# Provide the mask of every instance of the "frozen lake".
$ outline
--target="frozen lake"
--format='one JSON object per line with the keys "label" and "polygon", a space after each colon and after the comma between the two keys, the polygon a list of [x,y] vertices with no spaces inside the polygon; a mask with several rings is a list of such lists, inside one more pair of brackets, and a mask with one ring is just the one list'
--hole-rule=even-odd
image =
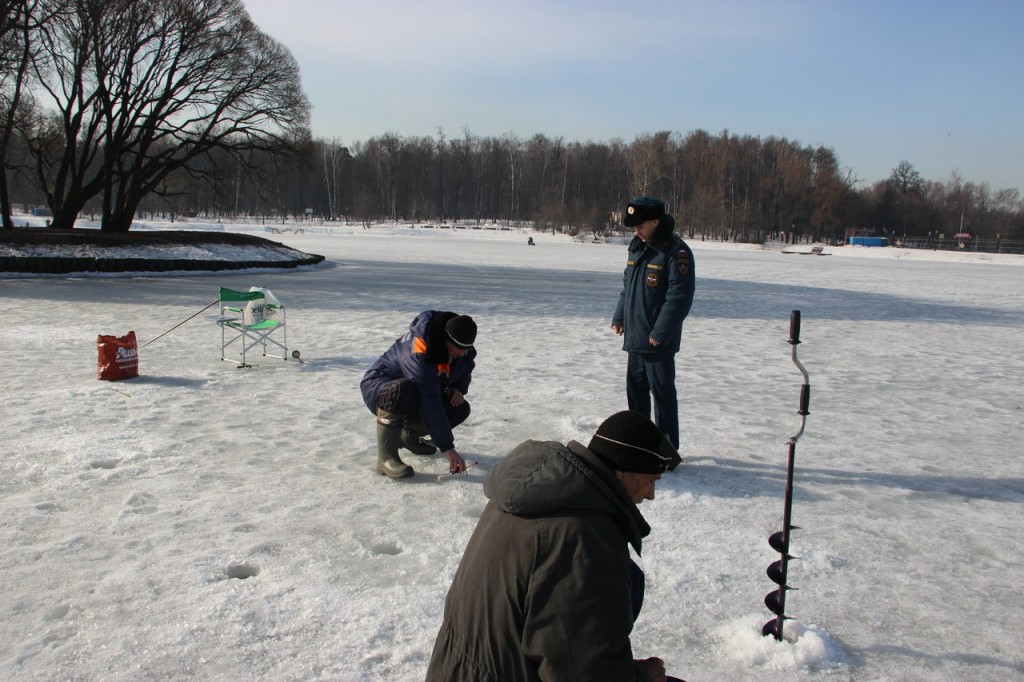
{"label": "frozen lake", "polygon": [[[586,441],[603,418],[625,407],[625,356],[609,327],[626,254],[623,245],[579,243],[540,234],[529,248],[524,234],[349,229],[330,234],[265,235],[328,259],[322,266],[292,271],[176,276],[3,278],[0,291],[7,313],[3,327],[4,435],[0,465],[0,677],[29,680],[229,679],[416,680],[423,677],[451,577],[485,502],[481,485],[489,467],[527,438]],[[662,656],[670,673],[691,680],[1018,680],[1024,673],[1020,634],[1024,609],[1024,469],[1019,446],[1024,420],[1024,269],[1019,260],[839,249],[826,258],[695,243],[697,293],[677,360],[683,465],[659,484],[657,499],[640,507],[653,528],[639,562],[647,574],[648,595],[632,636],[636,657]],[[440,479],[445,459],[408,457],[418,476],[398,483],[373,474],[375,422],[358,395],[364,369],[426,308],[473,314],[479,325],[477,370],[468,397],[474,413],[456,432],[457,447],[475,466],[466,476]],[[96,335],[136,332],[143,345],[216,300],[220,285],[242,290],[253,284],[269,287],[288,307],[288,339],[306,363],[262,359],[249,371],[219,360],[220,335],[213,307],[140,351],[141,377],[118,383],[96,381]],[[801,356],[812,385],[807,431],[797,445],[793,553],[787,643],[761,638],[768,564],[777,558],[766,538],[781,527],[788,439],[798,426],[799,373],[789,359],[789,314],[802,312]]]}

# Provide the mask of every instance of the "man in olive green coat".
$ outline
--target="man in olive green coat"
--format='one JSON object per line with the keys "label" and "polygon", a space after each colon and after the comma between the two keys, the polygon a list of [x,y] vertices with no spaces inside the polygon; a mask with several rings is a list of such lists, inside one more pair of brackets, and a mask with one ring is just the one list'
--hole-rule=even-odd
{"label": "man in olive green coat", "polygon": [[573,440],[567,444],[529,440],[519,445],[490,472],[483,487],[489,501],[470,540],[447,597],[442,625],[437,636],[427,676],[428,682],[639,681],[661,682],[667,679],[661,658],[634,659],[629,637],[643,596],[643,574],[630,557],[629,545],[640,555],[642,538],[651,531],[636,504],[654,497],[655,481],[681,461],[676,451],[647,416],[625,410],[603,421],[587,447]]}

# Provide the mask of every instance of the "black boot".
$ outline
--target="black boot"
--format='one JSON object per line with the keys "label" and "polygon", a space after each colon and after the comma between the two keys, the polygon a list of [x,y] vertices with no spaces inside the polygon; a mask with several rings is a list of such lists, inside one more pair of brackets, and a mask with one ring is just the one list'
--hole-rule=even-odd
{"label": "black boot", "polygon": [[396,415],[378,408],[377,415],[377,472],[392,479],[400,479],[414,476],[414,469],[403,462],[398,454],[405,418],[400,415]]}
{"label": "black boot", "polygon": [[420,456],[429,456],[434,454],[438,449],[431,444],[424,441],[423,437],[427,435],[426,429],[422,421],[417,418],[415,421],[411,419],[406,420],[405,428],[402,431],[401,446],[414,454]]}

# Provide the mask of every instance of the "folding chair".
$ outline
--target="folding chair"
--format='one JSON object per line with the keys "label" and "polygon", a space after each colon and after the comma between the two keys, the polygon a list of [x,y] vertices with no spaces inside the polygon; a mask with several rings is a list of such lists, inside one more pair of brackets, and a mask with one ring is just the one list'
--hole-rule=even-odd
{"label": "folding chair", "polygon": [[[226,353],[229,346],[238,343],[238,352],[241,356],[241,367],[251,367],[246,361],[246,354],[258,345],[262,346],[263,356],[288,360],[287,348],[285,308],[269,289],[258,287],[251,287],[248,293],[220,287],[220,317],[216,320],[222,331],[222,360],[228,360]],[[280,355],[268,353],[268,345],[274,350],[280,349]],[[281,341],[270,337],[280,330]]]}

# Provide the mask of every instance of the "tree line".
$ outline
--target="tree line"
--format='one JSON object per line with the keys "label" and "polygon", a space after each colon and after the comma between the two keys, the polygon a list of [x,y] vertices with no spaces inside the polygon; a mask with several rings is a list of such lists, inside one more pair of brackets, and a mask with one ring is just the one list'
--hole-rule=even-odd
{"label": "tree line", "polygon": [[641,194],[661,197],[688,236],[741,241],[842,240],[850,227],[890,235],[922,236],[966,232],[989,238],[1024,239],[1024,205],[1017,189],[995,189],[954,176],[942,181],[924,180],[909,161],[901,161],[886,179],[864,187],[830,147],[807,147],[782,137],[661,131],[626,140],[572,142],[560,137],[476,136],[467,128],[451,138],[441,127],[431,136],[403,136],[390,132],[351,144],[310,136],[308,104],[293,56],[254,25],[239,0],[0,0],[7,10],[0,32],[0,145],[5,171],[0,179],[0,202],[5,226],[11,227],[12,196],[21,204],[48,206],[54,227],[72,228],[80,214],[99,218],[103,230],[126,231],[138,213],[221,218],[296,219],[429,222],[466,221],[532,224],[540,229],[600,233],[615,227],[626,201]]}
{"label": "tree line", "polygon": [[[298,156],[284,162],[269,154],[253,155],[244,166],[224,157],[218,171],[205,174],[214,182],[191,181],[182,186],[174,211],[206,217],[301,219],[308,213],[321,220],[377,221],[530,223],[539,229],[598,234],[616,228],[627,200],[642,195],[661,197],[689,237],[755,242],[770,240],[842,240],[850,227],[892,236],[952,235],[965,231],[984,238],[1024,239],[1024,204],[1017,189],[992,190],[987,184],[970,182],[955,174],[943,182],[924,180],[910,162],[901,161],[887,178],[862,189],[851,171],[843,169],[835,152],[828,147],[806,147],[785,138],[742,136],[698,130],[683,134],[665,131],[641,135],[631,141],[581,142],[537,134],[525,139],[509,133],[498,137],[475,136],[467,129],[451,139],[439,128],[433,136],[406,137],[391,133],[346,145],[337,140],[311,139]],[[162,210],[155,200],[149,210]]]}

